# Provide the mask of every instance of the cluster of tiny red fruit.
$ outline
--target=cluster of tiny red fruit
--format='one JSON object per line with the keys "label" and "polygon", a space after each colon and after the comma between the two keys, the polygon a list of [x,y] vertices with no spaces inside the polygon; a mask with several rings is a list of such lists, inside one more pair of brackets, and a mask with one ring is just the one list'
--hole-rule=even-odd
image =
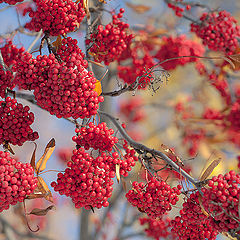
{"label": "cluster of tiny red fruit", "polygon": [[31,194],[37,186],[38,179],[34,176],[34,171],[32,167],[29,163],[23,163],[18,161],[13,158],[11,158],[9,153],[7,152],[0,151],[0,212],[9,209],[10,205],[15,205],[19,202],[23,202],[26,196]]}
{"label": "cluster of tiny red fruit", "polygon": [[119,59],[122,54],[127,48],[133,39],[133,35],[129,33],[129,24],[125,23],[120,20],[122,18],[125,11],[122,7],[118,14],[112,16],[112,22],[108,24],[104,27],[103,25],[98,25],[97,30],[92,33],[89,39],[86,40],[86,44],[90,46],[90,52],[94,57],[95,61],[100,62],[104,61],[105,65],[109,65],[112,62]]}

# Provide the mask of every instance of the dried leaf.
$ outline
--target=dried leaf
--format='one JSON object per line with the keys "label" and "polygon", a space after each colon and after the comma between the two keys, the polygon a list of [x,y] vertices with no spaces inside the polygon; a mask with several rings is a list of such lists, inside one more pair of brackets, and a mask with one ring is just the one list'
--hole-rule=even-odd
{"label": "dried leaf", "polygon": [[101,82],[98,80],[97,81],[95,84],[94,92],[95,90],[98,94],[98,97],[102,92]]}
{"label": "dried leaf", "polygon": [[62,43],[62,40],[61,35],[58,35],[57,40],[56,38],[56,42],[55,40],[52,44],[56,49],[57,50],[61,47]]}
{"label": "dried leaf", "polygon": [[208,217],[209,215],[204,208],[202,202],[202,197],[200,194],[198,200],[199,198],[199,204],[201,208],[201,212],[202,211],[204,215]]}
{"label": "dried leaf", "polygon": [[49,201],[53,203],[53,199],[52,194],[48,187],[46,183],[43,179],[43,178],[39,176],[37,177],[38,179],[38,184],[37,182],[38,189],[40,192],[40,193],[44,194],[44,198]]}
{"label": "dried leaf", "polygon": [[88,3],[88,0],[83,0],[83,7],[86,13],[87,18],[89,19],[90,15]]}
{"label": "dried leaf", "polygon": [[120,182],[120,165],[118,164],[116,164],[116,175],[118,183]]}
{"label": "dried leaf", "polygon": [[7,150],[12,154],[15,155],[14,151],[13,150],[8,142],[4,142],[3,144],[3,148]]}
{"label": "dried leaf", "polygon": [[127,2],[126,1],[126,5],[130,8],[135,12],[139,14],[142,14],[150,10],[151,8],[151,7],[143,5],[138,4],[134,4]]}
{"label": "dried leaf", "polygon": [[35,149],[34,150],[31,158],[31,162],[30,163],[36,173],[35,159],[36,159],[35,155],[36,153],[37,145],[38,144],[34,143],[35,145]]}
{"label": "dried leaf", "polygon": [[33,214],[31,215],[41,216],[45,216],[48,212],[49,211],[53,209],[55,210],[57,208],[53,205],[50,206],[44,209],[41,209],[37,208],[33,209],[29,214],[28,212],[28,215]]}
{"label": "dried leaf", "polygon": [[208,177],[218,165],[220,163],[221,159],[219,158],[214,160],[211,162],[211,163],[203,173],[201,177],[200,176],[200,181],[202,181],[208,178]]}
{"label": "dried leaf", "polygon": [[230,63],[233,68],[233,69],[238,70],[240,69],[240,54],[236,54],[234,55],[230,55],[223,57],[223,59]]}
{"label": "dried leaf", "polygon": [[28,195],[24,198],[27,199],[34,199],[41,198],[45,198],[46,194],[45,192],[45,194],[39,193],[35,193],[33,194]]}
{"label": "dried leaf", "polygon": [[103,67],[105,66],[100,63],[90,60],[87,60],[90,62],[100,67],[105,68]]}
{"label": "dried leaf", "polygon": [[47,145],[45,149],[44,153],[37,163],[36,166],[37,174],[41,172],[46,168],[46,164],[48,160],[52,154],[55,148],[55,140],[53,137]]}

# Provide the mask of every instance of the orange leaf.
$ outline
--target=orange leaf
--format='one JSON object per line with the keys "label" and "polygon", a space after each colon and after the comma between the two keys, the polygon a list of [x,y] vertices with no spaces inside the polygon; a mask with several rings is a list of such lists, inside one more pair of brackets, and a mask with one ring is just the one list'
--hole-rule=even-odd
{"label": "orange leaf", "polygon": [[43,178],[39,176],[37,177],[38,179],[38,184],[37,182],[38,188],[38,189],[43,195],[44,193],[44,198],[49,201],[52,202],[53,202],[53,199],[52,194],[48,187],[46,183],[43,179]]}
{"label": "orange leaf", "polygon": [[33,214],[31,215],[41,216],[45,216],[48,212],[49,211],[53,209],[55,210],[56,209],[54,205],[52,205],[44,209],[41,209],[37,208],[33,209],[29,214],[28,212],[28,215]]}
{"label": "orange leaf", "polygon": [[4,142],[3,144],[3,148],[7,150],[12,154],[15,155],[14,151],[13,150],[8,142]]}
{"label": "orange leaf", "polygon": [[55,140],[53,137],[47,145],[45,149],[44,153],[37,163],[36,165],[37,175],[40,171],[41,172],[46,168],[46,164],[48,160],[52,154],[55,148]]}
{"label": "orange leaf", "polygon": [[203,173],[201,177],[200,176],[200,181],[204,181],[213,171],[218,165],[220,163],[221,159],[219,158],[214,160],[211,162],[211,163]]}
{"label": "orange leaf", "polygon": [[57,39],[51,44],[56,48],[57,51],[61,46],[62,44],[62,40],[61,35],[58,35]]}
{"label": "orange leaf", "polygon": [[134,11],[139,14],[142,14],[150,10],[152,8],[144,5],[132,4],[128,2],[126,2],[126,5]]}
{"label": "orange leaf", "polygon": [[37,146],[37,145],[38,144],[34,143],[35,144],[35,148],[32,155],[31,160],[31,162],[30,163],[34,170],[35,172],[36,170],[35,161],[36,157],[35,157]]}
{"label": "orange leaf", "polygon": [[97,81],[95,84],[94,92],[95,90],[98,94],[98,97],[102,92],[101,82],[98,80]]}
{"label": "orange leaf", "polygon": [[116,175],[118,183],[120,182],[120,165],[118,164],[116,164]]}
{"label": "orange leaf", "polygon": [[167,33],[167,30],[165,29],[157,29],[148,35],[151,37],[155,37],[159,35],[161,35]]}

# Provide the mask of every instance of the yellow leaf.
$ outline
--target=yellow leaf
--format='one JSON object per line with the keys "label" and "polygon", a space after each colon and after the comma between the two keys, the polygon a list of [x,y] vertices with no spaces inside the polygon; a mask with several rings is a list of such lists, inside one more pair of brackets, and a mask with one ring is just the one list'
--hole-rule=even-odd
{"label": "yellow leaf", "polygon": [[207,178],[213,171],[218,165],[220,163],[221,159],[219,158],[214,160],[211,162],[211,163],[203,173],[200,179],[200,181],[202,181],[206,179],[207,179]]}
{"label": "yellow leaf", "polygon": [[95,90],[98,94],[98,97],[102,92],[101,82],[98,80],[97,81],[95,84],[94,92]]}
{"label": "yellow leaf", "polygon": [[37,182],[38,189],[43,195],[44,193],[44,198],[49,201],[52,202],[53,202],[53,199],[52,194],[48,187],[46,183],[43,179],[43,178],[39,176],[37,177],[38,179],[38,184]]}
{"label": "yellow leaf", "polygon": [[55,148],[55,140],[53,137],[47,145],[45,149],[44,153],[37,163],[36,166],[37,175],[40,171],[41,172],[46,168],[46,164],[48,160],[52,154]]}
{"label": "yellow leaf", "polygon": [[128,2],[126,2],[126,5],[134,11],[139,14],[142,14],[150,10],[151,8],[147,6],[138,4],[132,4]]}
{"label": "yellow leaf", "polygon": [[118,183],[120,182],[120,166],[118,163],[116,166],[116,175]]}
{"label": "yellow leaf", "polygon": [[56,49],[57,50],[61,47],[62,41],[61,35],[58,35],[57,39],[52,43],[52,44]]}

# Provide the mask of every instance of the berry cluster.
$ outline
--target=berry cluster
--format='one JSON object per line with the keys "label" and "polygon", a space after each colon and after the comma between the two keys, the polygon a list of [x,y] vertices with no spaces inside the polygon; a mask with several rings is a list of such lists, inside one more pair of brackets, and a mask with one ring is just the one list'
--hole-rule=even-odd
{"label": "berry cluster", "polygon": [[86,40],[86,44],[91,46],[90,51],[94,57],[95,61],[100,62],[104,61],[105,65],[108,65],[115,60],[117,60],[130,44],[133,37],[129,32],[129,26],[127,23],[120,21],[120,17],[121,19],[125,10],[122,7],[119,14],[112,16],[112,22],[106,25],[105,28],[101,25],[98,26],[97,31],[91,34],[90,39]]}
{"label": "berry cluster", "polygon": [[229,114],[226,116],[226,120],[230,123],[230,128],[234,131],[238,132],[240,129],[240,121],[239,123],[240,115],[240,99],[239,99],[231,105]]}
{"label": "berry cluster", "polygon": [[2,47],[0,49],[5,64],[6,70],[1,66],[0,67],[0,87],[1,85],[0,93],[0,97],[4,98],[5,96],[5,92],[7,88],[11,90],[15,87],[15,85],[13,79],[13,72],[16,71],[16,65],[17,61],[24,51],[24,48],[22,48],[18,49],[15,45],[13,45],[11,41],[9,41]]}
{"label": "berry cluster", "polygon": [[3,3],[4,2],[10,5],[15,5],[15,4],[23,1],[25,0],[0,0],[0,3]]}
{"label": "berry cluster", "polygon": [[[165,35],[162,39],[164,43],[156,54],[155,57],[156,58],[161,62],[167,59],[168,59],[185,56],[203,56],[205,51],[204,47],[200,44],[194,41],[187,39],[185,35],[181,35],[177,37],[165,37]],[[192,58],[184,57],[183,58],[175,59],[176,60],[171,60],[160,65],[166,70],[171,70],[175,69],[178,65],[182,66],[190,62],[195,62],[199,59],[195,58]]]}
{"label": "berry cluster", "polygon": [[0,101],[0,144],[9,143],[21,146],[24,142],[29,141],[33,141],[37,139],[39,137],[37,132],[33,132],[33,131],[30,126],[34,121],[34,114],[28,111],[31,109],[27,106],[24,107],[21,103],[17,103],[16,99],[12,99],[8,96],[5,100],[5,101]]}
{"label": "berry cluster", "polygon": [[11,158],[9,153],[7,152],[0,151],[0,212],[9,209],[10,205],[15,205],[19,202],[23,202],[26,196],[32,193],[37,186],[38,179],[34,177],[34,173],[33,169],[29,163],[24,164],[15,160],[15,159]]}
{"label": "berry cluster", "polygon": [[236,39],[240,37],[240,28],[237,24],[236,19],[229,13],[224,10],[217,13],[211,12],[213,13],[203,13],[200,19],[201,24],[197,24],[193,23],[191,25],[191,31],[196,33],[198,37],[202,39],[204,45],[207,45],[211,50],[218,51],[222,51],[227,54],[232,54],[238,47],[238,40]]}
{"label": "berry cluster", "polygon": [[71,197],[74,204],[76,208],[84,207],[88,209],[95,207],[99,208],[103,207],[107,207],[109,204],[107,200],[111,197],[113,189],[112,186],[114,182],[112,180],[115,176],[115,171],[110,170],[109,165],[103,162],[103,159],[99,157],[95,159],[85,152],[84,148],[79,148],[78,150],[74,150],[73,155],[71,159],[67,164],[68,168],[65,169],[65,174],[59,172],[57,182],[52,182],[51,186],[62,195],[64,194],[67,196]]}
{"label": "berry cluster", "polygon": [[171,233],[170,228],[170,222],[171,222],[170,218],[166,217],[164,217],[160,219],[155,219],[144,217],[143,218],[139,218],[140,225],[146,225],[146,227],[144,230],[147,236],[155,239],[158,240],[161,238],[168,239],[176,239],[175,236],[175,234]]}
{"label": "berry cluster", "polygon": [[44,33],[45,32],[52,36],[62,35],[73,31],[77,28],[82,21],[85,16],[85,12],[81,3],[76,4],[76,3],[70,0],[56,0],[52,1],[44,0],[34,0],[36,7],[36,11],[29,9],[29,16],[32,18],[30,22],[25,25],[26,28],[38,32],[42,29]]}
{"label": "berry cluster", "polygon": [[128,58],[132,59],[132,65],[118,65],[117,69],[119,78],[121,78],[125,83],[130,84],[134,83],[138,77],[138,88],[140,89],[144,89],[147,87],[148,83],[152,81],[154,77],[152,73],[147,73],[148,70],[156,64],[153,58],[150,53],[146,50],[143,54],[144,54],[143,57],[139,57],[137,53],[138,47],[133,49],[132,48],[131,54]]}
{"label": "berry cluster", "polygon": [[[85,68],[89,65],[85,59],[84,61],[84,54],[77,45],[77,40],[68,37],[68,38],[62,40],[62,44],[55,56],[54,54],[46,55],[38,55],[35,60],[30,53],[24,53],[21,57],[17,64],[17,73],[15,79],[15,83],[21,88],[34,91],[35,98],[39,106],[60,118],[65,117],[82,118],[89,117],[96,114],[100,103],[104,100],[102,96],[98,96],[98,92],[94,91],[96,81],[97,81],[92,72],[88,72]],[[58,57],[61,59],[58,62]]]}
{"label": "berry cluster", "polygon": [[196,193],[192,193],[189,197],[186,202],[183,203],[183,209],[179,211],[181,216],[179,216],[175,217],[175,219],[171,221],[172,229],[171,231],[177,235],[179,239],[186,240],[204,240],[206,239],[211,240],[215,240],[218,233],[211,225],[209,220],[207,216],[203,213],[199,204],[199,194],[197,191]]}
{"label": "berry cluster", "polygon": [[149,217],[154,218],[161,217],[168,211],[172,209],[171,205],[175,205],[179,199],[177,195],[181,194],[181,187],[179,184],[176,189],[176,187],[172,188],[165,182],[161,180],[157,180],[156,178],[152,178],[146,185],[142,182],[138,183],[133,181],[132,186],[133,189],[128,191],[126,195],[127,200],[134,206],[135,206],[141,211],[146,213]]}
{"label": "berry cluster", "polygon": [[180,7],[179,4],[182,4],[180,3],[184,1],[182,0],[175,0],[175,2],[171,1],[173,2],[168,3],[168,7],[174,11],[176,16],[181,17],[183,16],[183,12],[186,10],[187,11],[191,10],[191,5],[186,5],[184,9],[184,7]]}
{"label": "berry cluster", "polygon": [[138,122],[144,120],[145,116],[145,113],[142,107],[143,105],[143,100],[140,96],[136,96],[134,97],[129,98],[131,99],[122,100],[120,103],[120,110],[121,114],[125,116],[127,120],[127,121],[134,122]]}
{"label": "berry cluster", "polygon": [[73,137],[73,141],[76,142],[77,145],[82,146],[87,150],[89,150],[89,148],[92,148],[96,150],[105,151],[111,152],[114,145],[114,144],[118,142],[118,138],[111,135],[115,134],[113,129],[108,129],[108,128],[105,122],[95,125],[94,123],[90,122],[88,125],[88,127],[76,128],[75,131],[78,135]]}
{"label": "berry cluster", "polygon": [[[223,175],[214,176],[211,180],[209,180],[206,188],[202,189],[204,195],[202,201],[203,205],[205,209],[211,216],[210,220],[213,227],[220,232],[234,232],[239,226],[239,201],[240,191],[239,187],[240,179],[240,174],[236,174],[234,171],[230,171],[230,172]],[[238,229],[237,233],[239,234],[240,232]]]}

